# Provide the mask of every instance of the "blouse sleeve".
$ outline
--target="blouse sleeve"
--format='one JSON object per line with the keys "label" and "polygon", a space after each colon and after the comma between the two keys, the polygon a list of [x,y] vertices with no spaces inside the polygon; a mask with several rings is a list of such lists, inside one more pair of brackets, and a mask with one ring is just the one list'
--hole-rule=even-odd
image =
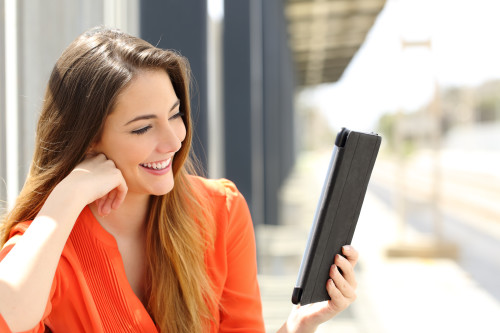
{"label": "blouse sleeve", "polygon": [[[29,223],[19,223],[18,227],[12,230],[10,234],[11,239],[6,243],[2,249],[0,249],[0,261],[2,261],[12,249],[17,241],[24,233],[29,225]],[[52,308],[52,304],[50,300],[52,299],[55,293],[57,282],[57,272],[56,274],[50,291],[49,298],[45,311],[41,320],[35,327],[22,333],[40,333],[45,332],[45,326],[43,320],[49,315]],[[10,333],[12,332],[5,321],[0,313],[0,332]],[[15,238],[11,238],[15,236]]]}
{"label": "blouse sleeve", "polygon": [[257,279],[256,246],[253,226],[249,210],[245,199],[232,183],[228,181],[226,185],[226,201],[228,216],[226,252],[227,260],[227,275],[221,300],[221,312],[219,332],[265,332],[264,327],[260,292]]}
{"label": "blouse sleeve", "polygon": [[4,320],[2,316],[1,315],[0,313],[0,332],[10,332],[10,330],[7,324]]}

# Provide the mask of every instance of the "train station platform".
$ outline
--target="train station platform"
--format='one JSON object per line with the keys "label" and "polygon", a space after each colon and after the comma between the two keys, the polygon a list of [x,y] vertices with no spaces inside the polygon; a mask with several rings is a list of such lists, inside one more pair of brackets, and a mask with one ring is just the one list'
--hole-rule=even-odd
{"label": "train station platform", "polygon": [[[387,249],[398,245],[401,240],[400,231],[400,219],[392,208],[369,187],[352,244],[360,253],[360,259],[356,269],[358,283],[357,300],[343,313],[320,326],[317,332],[366,333],[387,333],[440,332],[469,333],[473,331],[485,333],[500,332],[500,302],[477,283],[455,260],[443,258],[387,257]],[[281,194],[281,212],[279,225],[261,225],[256,228],[260,282],[266,328],[268,332],[275,332],[286,319],[292,305],[290,300],[296,277],[330,156],[326,153],[302,153]],[[405,241],[425,242],[427,237],[410,226],[405,226]],[[497,252],[490,256],[498,256]]]}

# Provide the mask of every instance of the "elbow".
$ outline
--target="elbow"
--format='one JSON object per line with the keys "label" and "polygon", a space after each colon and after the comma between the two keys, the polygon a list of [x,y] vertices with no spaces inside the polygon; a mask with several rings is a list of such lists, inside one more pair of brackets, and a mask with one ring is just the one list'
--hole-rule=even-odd
{"label": "elbow", "polygon": [[7,325],[11,332],[21,332],[30,331],[37,327],[40,324],[43,314],[39,316],[29,314],[25,311],[19,311],[18,313],[6,311],[0,313],[4,321]]}
{"label": "elbow", "polygon": [[39,306],[36,306],[32,300],[17,295],[11,288],[7,288],[6,284],[0,282],[0,302],[0,314],[6,324],[12,332],[22,332],[31,330],[37,326],[42,320],[45,309]]}

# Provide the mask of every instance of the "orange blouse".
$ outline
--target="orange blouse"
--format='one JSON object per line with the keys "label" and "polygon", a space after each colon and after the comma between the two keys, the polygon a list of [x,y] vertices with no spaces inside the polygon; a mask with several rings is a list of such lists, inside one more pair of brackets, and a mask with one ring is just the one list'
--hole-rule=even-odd
{"label": "orange blouse", "polygon": [[[29,332],[43,332],[46,325],[54,332],[158,332],[157,328],[144,306],[136,296],[127,280],[121,256],[115,238],[105,230],[94,217],[89,208],[85,207],[77,220],[65,246],[54,277],[49,299],[42,321]],[[264,332],[260,294],[257,280],[256,249],[252,222],[246,202],[233,183],[227,180],[209,180],[192,176],[193,181],[200,182],[206,190],[202,195],[206,195],[204,202],[212,205],[217,228],[214,248],[206,252],[206,267],[220,304],[219,310],[213,314],[217,324],[213,325],[210,332]],[[31,222],[18,223],[9,236],[23,235]],[[15,244],[11,244],[0,251],[0,261],[4,258]],[[4,320],[0,314],[0,332],[10,332]]]}

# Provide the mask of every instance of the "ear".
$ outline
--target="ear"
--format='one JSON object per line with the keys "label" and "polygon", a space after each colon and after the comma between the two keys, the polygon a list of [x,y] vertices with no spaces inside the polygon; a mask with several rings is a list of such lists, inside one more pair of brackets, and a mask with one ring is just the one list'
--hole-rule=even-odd
{"label": "ear", "polygon": [[93,157],[99,154],[99,152],[96,148],[97,145],[94,141],[88,148],[85,155],[85,158],[88,158]]}

